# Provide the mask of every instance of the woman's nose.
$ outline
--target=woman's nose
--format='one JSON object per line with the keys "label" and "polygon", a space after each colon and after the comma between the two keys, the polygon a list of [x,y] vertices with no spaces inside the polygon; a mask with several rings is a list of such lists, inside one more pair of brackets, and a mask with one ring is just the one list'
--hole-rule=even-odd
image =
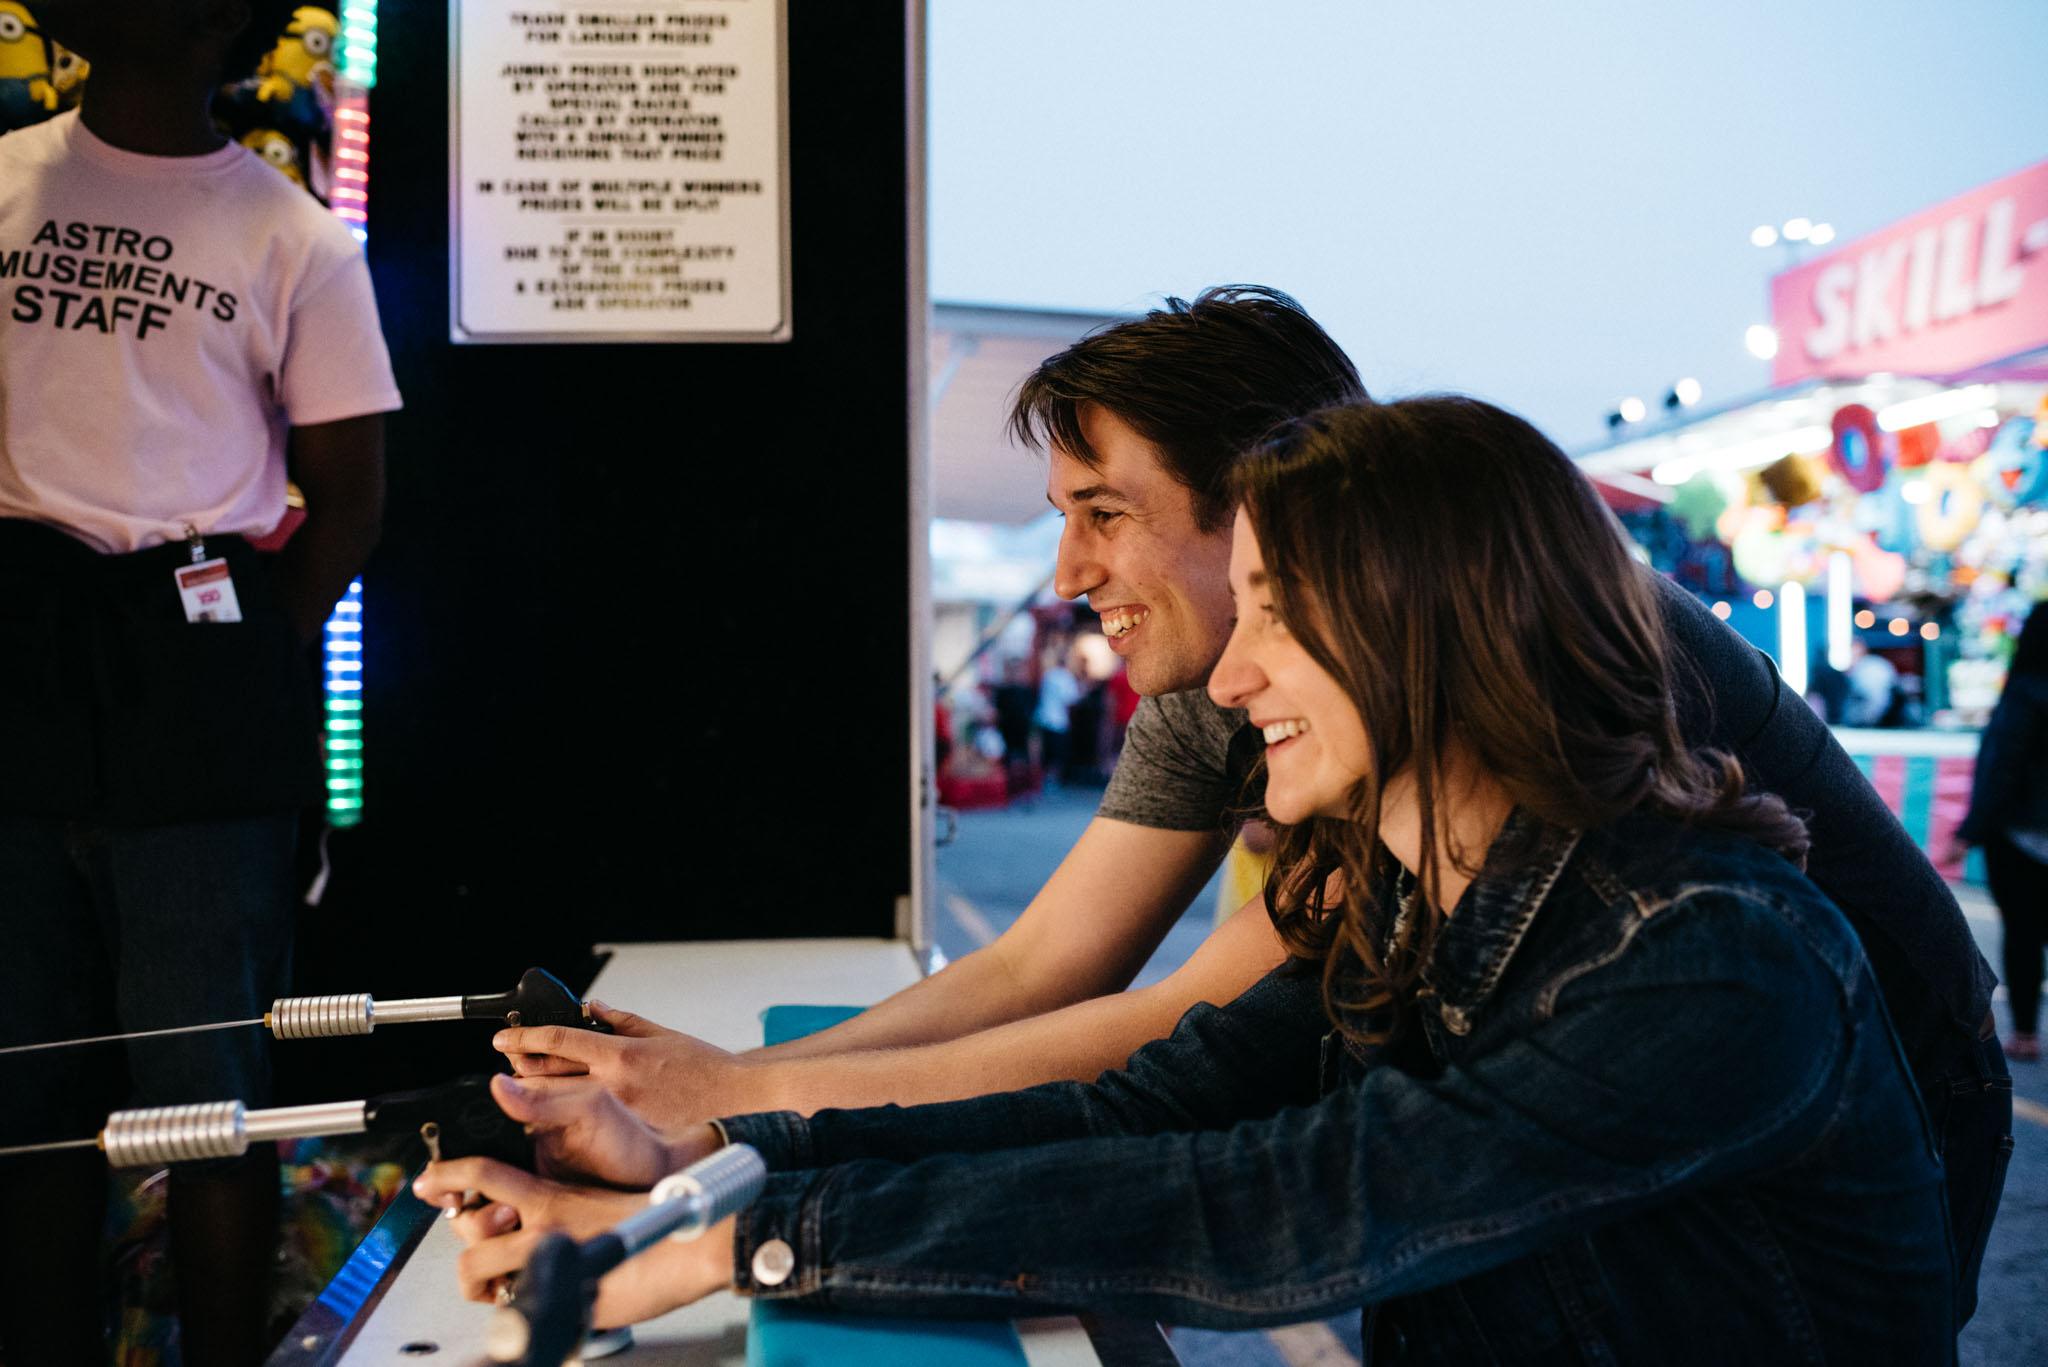
{"label": "woman's nose", "polygon": [[1208,691],[1213,701],[1224,707],[1242,707],[1264,684],[1263,674],[1252,661],[1242,642],[1241,631],[1234,627],[1223,654],[1209,677]]}

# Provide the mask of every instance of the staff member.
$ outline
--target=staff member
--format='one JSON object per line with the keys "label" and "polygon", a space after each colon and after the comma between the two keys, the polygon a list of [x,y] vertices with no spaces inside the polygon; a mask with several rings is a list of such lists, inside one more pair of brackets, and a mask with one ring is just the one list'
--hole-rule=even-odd
{"label": "staff member", "polygon": [[[91,61],[82,108],[0,140],[0,716],[7,717],[7,781],[0,789],[0,883],[8,941],[0,960],[0,1045],[256,1016],[287,987],[291,942],[290,881],[298,808],[321,799],[318,730],[306,648],[376,540],[383,501],[383,413],[399,406],[363,255],[346,227],[252,152],[216,131],[207,104],[222,78],[248,70],[289,9],[234,0],[62,0],[43,9],[47,34]],[[12,1367],[103,1361],[97,1257],[105,1188],[103,1160],[87,1152],[0,1165],[0,1352]],[[264,1356],[279,1193],[274,1150],[263,1144],[240,1160],[173,1167],[167,1201],[186,1364],[250,1364]],[[260,1031],[134,1042],[125,1054],[131,1101],[142,1106],[230,1098],[262,1106],[270,1079]],[[89,1134],[121,1100],[118,1051],[40,1055],[10,1067],[0,1142],[33,1142]],[[304,492],[308,518],[273,564],[246,544],[281,521],[288,473]]]}

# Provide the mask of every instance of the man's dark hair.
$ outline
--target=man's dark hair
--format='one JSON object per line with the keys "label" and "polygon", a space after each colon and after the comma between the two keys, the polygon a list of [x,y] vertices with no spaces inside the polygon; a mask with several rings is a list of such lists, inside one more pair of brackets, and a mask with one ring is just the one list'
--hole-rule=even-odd
{"label": "man's dark hair", "polygon": [[1080,430],[1083,406],[1096,403],[1161,448],[1169,473],[1192,493],[1197,526],[1206,533],[1226,525],[1233,507],[1228,474],[1236,459],[1280,425],[1325,406],[1368,398],[1353,363],[1292,297],[1271,288],[1242,284],[1211,287],[1189,302],[1175,297],[1141,318],[1106,326],[1041,363],[1022,384],[1013,403],[1008,427],[1025,446],[1053,445],[1094,470],[1102,461]]}

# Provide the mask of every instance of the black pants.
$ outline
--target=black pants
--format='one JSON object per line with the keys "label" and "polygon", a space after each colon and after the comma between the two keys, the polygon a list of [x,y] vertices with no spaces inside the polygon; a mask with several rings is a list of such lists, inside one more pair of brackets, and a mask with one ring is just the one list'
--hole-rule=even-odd
{"label": "black pants", "polygon": [[318,703],[308,659],[268,577],[264,559],[237,536],[208,537],[208,553],[229,563],[244,618],[236,623],[188,623],[172,573],[190,557],[182,542],[127,554],[102,555],[52,527],[0,517],[0,723],[5,729],[0,815],[127,825],[208,820],[295,811],[323,799]]}
{"label": "black pants", "polygon": [[1989,886],[2003,922],[2003,974],[2010,1000],[2014,1030],[2030,1034],[2037,1031],[2044,970],[2044,945],[2048,945],[2048,866],[2030,857],[2000,834],[1993,834],[1984,845]]}

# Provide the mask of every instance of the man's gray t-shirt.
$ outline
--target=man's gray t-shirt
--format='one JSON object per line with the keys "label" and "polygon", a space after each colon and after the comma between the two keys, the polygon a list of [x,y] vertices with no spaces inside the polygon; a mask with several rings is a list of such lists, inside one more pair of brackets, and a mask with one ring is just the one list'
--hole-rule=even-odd
{"label": "man's gray t-shirt", "polygon": [[[1848,917],[1869,956],[1895,1026],[1922,1083],[1973,1045],[1995,982],[1947,885],[1804,700],[1784,688],[1772,663],[1682,588],[1658,574],[1660,607],[1672,645],[1680,729],[1688,743],[1735,754],[1754,788],[1776,794],[1806,818],[1812,842],[1806,874]],[[1262,742],[1243,709],[1224,709],[1197,689],[1141,700],[1097,815],[1146,827],[1188,831],[1231,830],[1263,802]]]}
{"label": "man's gray t-shirt", "polygon": [[1246,795],[1245,784],[1264,747],[1248,723],[1246,710],[1221,708],[1202,688],[1142,699],[1127,729],[1124,746],[1097,812],[1099,816],[1153,828],[1187,831],[1229,830],[1260,801],[1262,794]]}

